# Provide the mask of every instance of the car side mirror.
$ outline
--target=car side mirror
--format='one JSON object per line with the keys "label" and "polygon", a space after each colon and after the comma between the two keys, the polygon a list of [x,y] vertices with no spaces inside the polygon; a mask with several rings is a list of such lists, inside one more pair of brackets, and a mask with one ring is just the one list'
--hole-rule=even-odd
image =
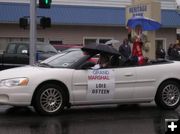
{"label": "car side mirror", "polygon": [[80,68],[83,69],[88,69],[94,66],[96,64],[93,62],[87,61],[83,64],[82,64]]}
{"label": "car side mirror", "polygon": [[6,51],[2,50],[1,52],[0,50],[0,54],[5,54]]}
{"label": "car side mirror", "polygon": [[25,49],[20,52],[23,54],[29,55],[29,54],[28,50]]}

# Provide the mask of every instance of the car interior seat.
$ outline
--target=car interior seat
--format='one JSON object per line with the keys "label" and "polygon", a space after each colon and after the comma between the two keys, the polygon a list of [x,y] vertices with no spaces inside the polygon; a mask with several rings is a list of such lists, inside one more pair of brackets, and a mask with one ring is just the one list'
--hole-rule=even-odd
{"label": "car interior seat", "polygon": [[113,55],[110,60],[110,66],[113,67],[118,67],[120,64],[120,60],[118,56],[114,55]]}

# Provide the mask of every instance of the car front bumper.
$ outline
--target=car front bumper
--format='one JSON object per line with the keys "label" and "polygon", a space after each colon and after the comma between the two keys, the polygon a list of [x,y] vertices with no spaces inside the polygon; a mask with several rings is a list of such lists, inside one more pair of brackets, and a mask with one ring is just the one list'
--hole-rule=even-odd
{"label": "car front bumper", "polygon": [[21,106],[27,106],[31,104],[32,93],[31,92],[27,92],[29,91],[28,87],[21,87],[17,86],[15,87],[0,87],[0,104],[14,105]]}

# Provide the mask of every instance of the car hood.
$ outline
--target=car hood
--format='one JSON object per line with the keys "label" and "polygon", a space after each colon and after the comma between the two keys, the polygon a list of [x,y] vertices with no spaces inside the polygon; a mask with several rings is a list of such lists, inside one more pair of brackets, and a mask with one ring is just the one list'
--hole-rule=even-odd
{"label": "car hood", "polygon": [[68,69],[64,68],[48,68],[44,67],[32,66],[25,66],[23,67],[19,67],[5,70],[1,71],[0,72],[0,79],[14,78],[19,77],[30,77],[35,75],[38,76],[44,74],[42,75],[46,74],[49,74],[51,72],[57,72],[57,70],[60,74],[62,71],[62,73],[66,70]]}

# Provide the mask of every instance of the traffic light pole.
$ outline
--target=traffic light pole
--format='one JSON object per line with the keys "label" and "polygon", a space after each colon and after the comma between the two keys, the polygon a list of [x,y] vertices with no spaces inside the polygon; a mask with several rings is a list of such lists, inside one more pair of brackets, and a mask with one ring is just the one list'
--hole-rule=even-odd
{"label": "traffic light pole", "polygon": [[36,60],[36,44],[35,46],[36,42],[36,36],[37,32],[36,27],[36,6],[37,0],[30,0],[30,39],[29,52],[30,56],[29,63],[30,65],[34,65]]}

